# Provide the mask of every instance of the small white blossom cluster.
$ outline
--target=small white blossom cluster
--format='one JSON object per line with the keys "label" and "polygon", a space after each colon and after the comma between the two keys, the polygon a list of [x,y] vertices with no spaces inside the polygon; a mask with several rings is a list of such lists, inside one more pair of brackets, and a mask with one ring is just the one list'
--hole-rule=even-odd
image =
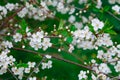
{"label": "small white blossom cluster", "polygon": [[30,77],[29,80],[37,80],[37,78],[35,77]]}
{"label": "small white blossom cluster", "polygon": [[[111,65],[114,65],[114,67],[116,71],[116,72],[120,72],[120,64],[119,60],[120,56],[120,45],[117,45],[117,47],[113,46],[108,49],[106,53],[102,50],[99,50],[98,53],[97,58],[98,58],[104,61],[109,62],[110,62]],[[117,61],[117,65],[116,63]]]}
{"label": "small white blossom cluster", "polygon": [[13,65],[15,61],[15,57],[14,59],[12,55],[9,56],[7,55],[10,51],[7,49],[5,50],[0,53],[0,75],[1,75],[7,72],[8,67]]}
{"label": "small white blossom cluster", "polygon": [[[91,76],[92,80],[112,80],[104,74],[102,73],[100,73],[96,76],[95,74],[91,74]],[[88,77],[88,73],[90,76],[89,71],[85,71],[81,70],[78,76],[78,80],[88,80],[89,78]]]}
{"label": "small white blossom cluster", "polygon": [[[106,47],[112,46],[113,44],[112,40],[111,40],[110,35],[106,33],[102,33],[102,34],[97,34],[99,30],[101,30],[104,27],[104,23],[100,21],[96,18],[92,20],[92,23],[91,24],[92,24],[93,28],[95,30],[96,33],[94,34],[90,31],[88,26],[86,26],[83,29],[79,29],[73,32],[73,42],[72,43],[73,45],[76,45],[78,48],[83,48],[83,49],[94,49],[95,48],[95,49],[98,49],[98,47],[100,47],[100,46],[106,46]],[[97,36],[95,34],[97,34]]]}
{"label": "small white blossom cluster", "polygon": [[47,6],[45,2],[41,1],[40,6],[41,4],[41,8],[37,7],[34,7],[31,3],[30,5],[27,1],[26,4],[26,5],[18,14],[19,17],[22,18],[26,16],[28,16],[28,18],[32,18],[36,20],[44,21],[47,17],[53,17],[53,14],[49,14],[50,11]]}
{"label": "small white blossom cluster", "polygon": [[[32,71],[31,70],[35,68],[36,63],[34,62],[28,62],[28,67],[12,67],[11,70],[14,74],[14,75],[18,76],[19,79],[22,79],[24,77],[24,73],[28,74]],[[37,69],[34,70],[35,73],[38,73],[39,71],[38,67]]]}
{"label": "small white blossom cluster", "polygon": [[30,38],[30,43],[29,43],[31,47],[35,49],[36,50],[43,48],[43,50],[46,50],[47,48],[52,46],[52,43],[50,42],[50,38],[45,38],[45,35],[43,31],[39,31],[37,32],[32,34]]}
{"label": "small white blossom cluster", "polygon": [[[47,64],[46,62],[42,62],[42,69],[45,70],[43,69],[48,69],[52,68],[52,61],[50,60],[48,60]],[[44,56],[48,59],[51,59],[51,56],[49,55]]]}
{"label": "small white blossom cluster", "polygon": [[81,30],[79,29],[74,32],[73,33],[74,38],[73,36],[73,42],[72,43],[73,45],[77,45],[78,48],[89,49],[93,49],[94,48],[93,44],[94,36],[90,30],[89,29],[87,25],[86,28],[85,26],[83,30]]}
{"label": "small white blossom cluster", "polygon": [[99,34],[99,35],[96,42],[95,43],[96,46],[107,46],[108,47],[113,45],[113,43],[111,39],[109,34],[105,33],[101,34]]}
{"label": "small white blossom cluster", "polygon": [[100,73],[100,75],[99,73],[96,77],[93,73],[92,76],[92,80],[112,80],[104,74]]}
{"label": "small white blossom cluster", "polygon": [[120,48],[118,48],[114,46],[113,46],[109,48],[108,48],[106,53],[102,50],[98,50],[98,53],[97,58],[104,60],[108,62],[116,61],[120,56]]}
{"label": "small white blossom cluster", "polygon": [[111,4],[115,4],[116,3],[120,4],[120,0],[109,0],[107,1]]}
{"label": "small white blossom cluster", "polygon": [[8,49],[9,49],[13,47],[13,46],[12,42],[8,41],[2,41],[0,45],[0,50],[3,49],[1,50]]}
{"label": "small white blossom cluster", "polygon": [[106,63],[101,63],[99,64],[95,63],[94,65],[93,63],[92,70],[96,72],[96,74],[100,74],[100,73],[104,74],[108,74],[112,72],[109,67]]}
{"label": "small white blossom cluster", "polygon": [[16,10],[18,6],[18,3],[14,4],[12,3],[8,3],[4,6],[0,6],[0,20],[1,20],[5,17],[6,17],[9,11]]}
{"label": "small white blossom cluster", "polygon": [[68,6],[63,3],[68,3],[66,4],[73,2],[73,0],[67,0],[66,2],[63,0],[46,0],[46,3],[49,3],[46,5],[51,6],[56,7],[54,8],[58,11],[56,12],[60,12],[62,14],[67,14],[65,13],[73,14],[75,12],[75,8],[73,7]]}

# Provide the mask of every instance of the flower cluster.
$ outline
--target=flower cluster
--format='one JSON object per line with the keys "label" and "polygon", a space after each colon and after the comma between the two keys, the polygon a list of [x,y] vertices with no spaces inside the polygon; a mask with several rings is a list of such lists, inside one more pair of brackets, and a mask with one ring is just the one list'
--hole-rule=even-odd
{"label": "flower cluster", "polygon": [[52,43],[50,43],[50,39],[49,38],[45,38],[45,35],[43,31],[39,31],[37,32],[32,34],[30,38],[28,39],[30,39],[30,43],[29,43],[31,47],[35,49],[36,50],[43,48],[43,50],[46,50],[47,48],[52,46]]}
{"label": "flower cluster", "polygon": [[9,3],[4,6],[0,6],[0,20],[1,20],[5,17],[7,16],[9,10],[10,11],[18,9],[18,4],[16,3],[17,4]]}
{"label": "flower cluster", "polygon": [[44,21],[47,17],[53,17],[53,16],[52,12],[50,15],[49,13],[50,11],[47,6],[45,2],[41,1],[41,4],[38,5],[42,7],[39,7],[41,8],[35,7],[31,4],[30,5],[27,1],[25,6],[18,14],[19,17],[22,18],[26,16],[28,16],[28,18],[32,18],[36,20]]}
{"label": "flower cluster", "polygon": [[[28,74],[32,71],[31,70],[35,68],[36,63],[34,62],[28,62],[28,67],[24,68],[25,67],[12,67],[11,70],[14,74],[14,75],[18,75],[18,78],[21,79],[24,77],[24,75],[23,77],[24,73]],[[37,68],[33,71],[36,73],[40,72],[39,71],[39,69]]]}
{"label": "flower cluster", "polygon": [[14,59],[12,55],[9,56],[7,55],[10,51],[7,49],[3,51],[0,53],[0,75],[1,75],[7,72],[7,68],[8,70],[9,66],[12,66],[16,60],[15,61],[15,57]]}
{"label": "flower cluster", "polygon": [[[52,61],[51,60],[47,60],[49,61],[47,63],[43,62],[42,63],[42,69],[45,70],[43,69],[48,69],[52,68]],[[52,59],[51,58],[51,56],[49,55],[44,56],[48,59]]]}

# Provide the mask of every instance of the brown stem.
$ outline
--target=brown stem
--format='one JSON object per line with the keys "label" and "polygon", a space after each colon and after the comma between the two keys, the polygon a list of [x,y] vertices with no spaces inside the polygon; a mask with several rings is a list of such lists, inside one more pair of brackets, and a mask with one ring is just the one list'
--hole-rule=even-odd
{"label": "brown stem", "polygon": [[[93,73],[98,74],[89,66],[85,66],[81,64],[75,62],[65,59],[52,55],[52,58],[58,60],[68,63],[73,64],[80,67],[84,68],[88,70],[93,71]],[[13,48],[14,50],[18,50],[28,52],[35,54],[40,54],[43,58],[45,55],[46,54],[41,54],[38,52],[33,51],[20,48]],[[109,77],[113,78],[115,77],[101,72],[99,72]]]}

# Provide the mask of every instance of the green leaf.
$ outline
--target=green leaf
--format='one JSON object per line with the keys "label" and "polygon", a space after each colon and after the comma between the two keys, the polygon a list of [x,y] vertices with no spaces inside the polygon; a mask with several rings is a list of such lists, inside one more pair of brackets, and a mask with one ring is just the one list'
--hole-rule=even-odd
{"label": "green leaf", "polygon": [[66,37],[69,35],[67,31],[65,30],[60,30],[59,33],[60,34]]}
{"label": "green leaf", "polygon": [[26,31],[27,24],[25,20],[23,19],[20,23],[21,29],[24,31]]}
{"label": "green leaf", "polygon": [[69,36],[68,38],[67,36],[66,42],[70,43],[69,44],[73,41],[73,37]]}
{"label": "green leaf", "polygon": [[109,12],[110,7],[111,6],[106,6],[102,9],[107,12],[108,10]]}
{"label": "green leaf", "polygon": [[113,30],[107,30],[103,32],[108,33],[113,35],[117,35],[117,33]]}
{"label": "green leaf", "polygon": [[99,12],[101,11],[97,8],[93,8],[93,11],[95,12]]}
{"label": "green leaf", "polygon": [[93,26],[90,24],[88,24],[88,26],[91,32],[95,33]]}
{"label": "green leaf", "polygon": [[17,64],[18,69],[20,67],[24,67],[24,68],[28,67],[28,64],[23,63]]}
{"label": "green leaf", "polygon": [[61,18],[58,29],[59,30],[63,29],[64,22]]}
{"label": "green leaf", "polygon": [[70,28],[71,31],[75,31],[76,29],[75,25],[71,25]]}

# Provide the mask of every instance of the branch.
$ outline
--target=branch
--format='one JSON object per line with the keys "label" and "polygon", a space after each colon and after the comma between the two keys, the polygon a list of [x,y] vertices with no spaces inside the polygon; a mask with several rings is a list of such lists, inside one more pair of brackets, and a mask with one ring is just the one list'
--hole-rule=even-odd
{"label": "branch", "polygon": [[8,67],[8,71],[12,74],[15,79],[15,80],[19,80],[18,79],[10,69]]}
{"label": "branch", "polygon": [[[58,60],[68,63],[73,64],[80,67],[84,68],[88,70],[92,71],[94,72],[93,73],[97,74],[94,69],[93,71],[92,69],[90,66],[85,66],[81,64],[75,62],[65,59],[58,57],[57,57],[53,55],[52,54],[52,58]],[[36,54],[40,54],[43,58],[45,55],[46,54],[41,54],[38,52],[33,51],[20,48],[13,48],[14,50],[18,50],[32,53],[38,55]],[[101,72],[99,73],[101,73],[112,78],[113,78],[115,77]]]}

